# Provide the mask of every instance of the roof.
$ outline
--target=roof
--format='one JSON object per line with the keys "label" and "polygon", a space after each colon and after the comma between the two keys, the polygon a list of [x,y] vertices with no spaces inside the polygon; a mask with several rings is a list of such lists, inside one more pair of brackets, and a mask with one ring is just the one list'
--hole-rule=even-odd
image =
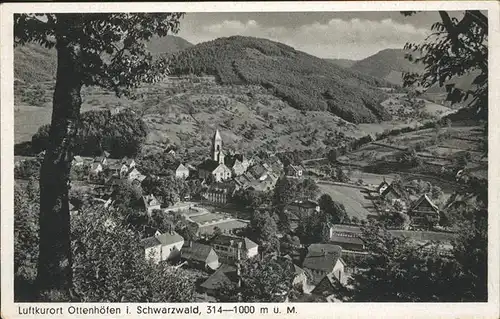
{"label": "roof", "polygon": [[176,169],[177,170],[189,170],[188,168],[181,163],[180,162]]}
{"label": "roof", "polygon": [[158,201],[154,195],[150,194],[150,195],[143,196],[143,199],[144,203],[146,206],[147,207],[155,205],[160,205],[159,201]]}
{"label": "roof", "polygon": [[248,250],[259,246],[256,243],[245,237],[241,237],[225,235],[219,235],[211,241],[215,244],[220,244],[218,245],[237,247],[239,241],[242,243],[242,248]]}
{"label": "roof", "polygon": [[109,165],[108,164],[108,168],[113,170],[117,170],[122,168],[125,165],[121,163],[114,163]]}
{"label": "roof", "polygon": [[400,197],[402,197],[403,196],[402,191],[397,188],[394,184],[394,182],[387,187],[381,195],[383,197],[384,197],[389,193],[391,192],[395,194]]}
{"label": "roof", "polygon": [[183,246],[181,252],[181,256],[184,258],[198,261],[205,262],[209,256],[209,255],[213,250],[211,246],[195,242],[191,242],[190,244]]}
{"label": "roof", "polygon": [[220,164],[218,162],[211,159],[207,159],[198,165],[198,169],[203,170],[209,171],[211,172],[215,170]]}
{"label": "roof", "polygon": [[184,240],[184,238],[174,231],[169,232],[163,233],[155,238],[163,245],[169,245],[181,242],[185,241]]}
{"label": "roof", "polygon": [[157,238],[153,236],[154,237],[150,237],[142,239],[140,243],[144,248],[148,248],[160,245],[161,243]]}
{"label": "roof", "polygon": [[83,158],[81,156],[77,155],[78,156],[74,156],[73,160],[77,162],[83,162]]}
{"label": "roof", "polygon": [[325,275],[315,287],[311,292],[311,294],[320,295],[331,295],[335,293],[336,292],[336,288],[334,282],[338,280],[337,279],[332,273],[328,273],[330,274]]}
{"label": "roof", "polygon": [[433,210],[437,212],[439,209],[431,200],[427,195],[428,194],[423,194],[415,203],[411,209],[412,211],[417,209],[418,207],[424,203],[428,203],[431,207]]}
{"label": "roof", "polygon": [[293,263],[294,269],[294,274],[296,275],[300,275],[300,274],[304,273],[304,270],[296,265],[294,264]]}
{"label": "roof", "polygon": [[249,170],[249,171],[253,176],[254,178],[258,179],[266,173],[267,173],[267,171],[265,167],[261,164],[259,164],[252,166]]}
{"label": "roof", "polygon": [[307,255],[303,263],[303,267],[315,270],[319,270],[327,272],[331,272],[336,264],[340,258],[342,250],[341,246],[329,244],[313,244],[309,246]]}
{"label": "roof", "polygon": [[94,162],[93,164],[92,162],[91,169],[92,170],[96,170],[100,165],[101,167],[101,163]]}
{"label": "roof", "polygon": [[104,157],[109,157],[110,155],[110,153],[106,151],[104,151],[103,154]]}
{"label": "roof", "polygon": [[220,133],[218,129],[216,129],[216,133],[215,131],[213,139],[216,140],[222,140]]}
{"label": "roof", "polygon": [[299,201],[295,201],[289,204],[289,206],[294,206],[307,209],[315,209],[318,205],[318,203],[312,200],[303,200],[305,201],[300,200]]}
{"label": "roof", "polygon": [[233,282],[229,279],[235,276],[231,276],[232,271],[227,271],[226,267],[223,269],[224,263],[221,267],[210,276],[208,277],[206,281],[201,284],[200,287],[211,290],[221,288],[227,285],[229,285]]}
{"label": "roof", "polygon": [[384,181],[380,183],[380,184],[377,188],[377,190],[380,190],[382,187],[386,186],[390,186],[389,185],[384,179]]}

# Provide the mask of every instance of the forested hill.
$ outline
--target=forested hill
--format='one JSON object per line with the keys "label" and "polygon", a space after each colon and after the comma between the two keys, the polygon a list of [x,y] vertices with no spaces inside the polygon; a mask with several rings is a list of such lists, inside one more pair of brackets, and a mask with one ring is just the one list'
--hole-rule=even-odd
{"label": "forested hill", "polygon": [[[55,49],[48,49],[36,44],[29,44],[16,47],[14,51],[14,72],[16,80],[29,84],[34,84],[40,82],[55,80],[57,61],[56,53]],[[180,37],[168,35],[165,37],[156,37],[151,39],[147,44],[148,49],[155,55],[164,54],[170,54],[191,47],[191,43]]]}
{"label": "forested hill", "polygon": [[326,110],[347,120],[356,123],[386,120],[391,117],[379,104],[386,96],[377,86],[391,86],[385,81],[340,67],[332,63],[305,53],[283,44],[264,39],[238,36],[233,36],[202,43],[181,51],[174,55],[171,70],[177,74],[201,74],[214,75],[221,84],[258,84],[272,91],[274,95],[279,97],[290,104],[294,108],[302,110]]}
{"label": "forested hill", "polygon": [[384,79],[393,84],[402,85],[402,72],[423,72],[423,66],[415,64],[406,59],[405,56],[406,52],[402,49],[386,49],[357,62],[352,65],[351,69],[358,71],[361,73]]}

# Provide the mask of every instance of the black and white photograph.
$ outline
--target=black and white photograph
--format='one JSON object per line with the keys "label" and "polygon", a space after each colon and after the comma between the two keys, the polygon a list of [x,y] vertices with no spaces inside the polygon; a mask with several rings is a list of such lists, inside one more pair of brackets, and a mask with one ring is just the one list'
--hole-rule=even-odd
{"label": "black and white photograph", "polygon": [[[13,145],[12,162],[11,183],[13,203],[10,212],[2,205],[2,229],[5,215],[12,215],[11,281],[15,303],[142,303],[135,314],[165,314],[148,303],[336,303],[379,302],[392,303],[491,302],[492,285],[488,286],[488,228],[492,220],[488,213],[488,157],[489,53],[490,19],[499,13],[479,7],[455,10],[354,10],[346,11],[162,11],[16,12],[12,15],[12,28],[13,100],[1,108],[12,108]],[[197,314],[195,308],[184,304],[186,314]],[[19,308],[19,317],[35,310]]]}

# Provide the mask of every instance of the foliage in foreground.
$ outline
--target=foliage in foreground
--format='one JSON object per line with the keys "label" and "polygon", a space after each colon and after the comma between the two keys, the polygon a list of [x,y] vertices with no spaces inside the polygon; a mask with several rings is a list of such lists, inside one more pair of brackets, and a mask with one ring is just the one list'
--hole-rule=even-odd
{"label": "foliage in foreground", "polygon": [[[73,153],[85,156],[96,156],[101,155],[104,150],[108,151],[113,158],[130,157],[136,156],[139,153],[144,142],[148,131],[146,126],[142,119],[132,112],[127,110],[113,115],[110,111],[89,111],[82,114],[78,126],[78,132],[74,144]],[[45,125],[40,127],[36,134],[32,138],[32,145],[33,151],[37,153],[48,148],[49,140],[50,125]]]}

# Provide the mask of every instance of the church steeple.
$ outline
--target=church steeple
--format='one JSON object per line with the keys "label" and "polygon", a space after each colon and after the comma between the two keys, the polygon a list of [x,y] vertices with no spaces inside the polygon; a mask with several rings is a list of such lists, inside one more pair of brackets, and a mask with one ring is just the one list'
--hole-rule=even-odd
{"label": "church steeple", "polygon": [[212,158],[213,160],[218,162],[219,163],[224,163],[224,155],[222,149],[222,139],[219,130],[217,129],[214,135],[212,143]]}

